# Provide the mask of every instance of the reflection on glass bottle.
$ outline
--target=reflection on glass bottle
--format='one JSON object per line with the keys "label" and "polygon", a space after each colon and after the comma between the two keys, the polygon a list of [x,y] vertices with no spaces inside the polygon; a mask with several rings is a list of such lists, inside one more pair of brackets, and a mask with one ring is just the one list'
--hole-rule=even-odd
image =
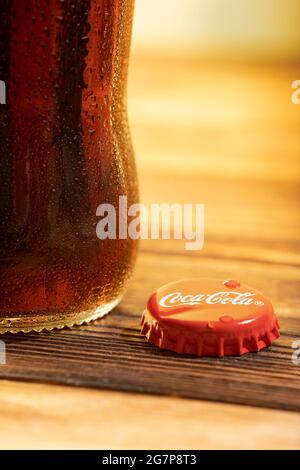
{"label": "reflection on glass bottle", "polygon": [[136,244],[133,240],[99,240],[96,235],[96,207],[105,201],[118,207],[119,195],[127,195],[129,204],[137,202],[138,196],[134,161],[127,121],[125,96],[133,7],[133,0],[1,0],[0,9],[0,77],[7,85],[7,102],[0,111],[0,332],[60,327],[93,319],[107,313],[120,299],[135,262]]}

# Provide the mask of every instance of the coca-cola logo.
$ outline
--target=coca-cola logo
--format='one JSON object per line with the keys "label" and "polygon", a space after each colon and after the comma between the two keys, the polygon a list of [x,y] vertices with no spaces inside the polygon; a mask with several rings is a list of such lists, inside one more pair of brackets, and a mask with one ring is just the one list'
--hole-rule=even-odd
{"label": "coca-cola logo", "polygon": [[264,302],[260,300],[255,300],[255,293],[248,292],[244,293],[236,292],[221,292],[223,291],[210,294],[195,294],[197,295],[190,294],[184,295],[180,292],[174,292],[166,295],[160,299],[159,304],[161,307],[168,308],[173,308],[181,306],[184,304],[193,306],[198,305],[205,303],[210,305],[219,304],[224,305],[228,304],[237,305],[243,305],[247,306],[250,305],[263,306]]}

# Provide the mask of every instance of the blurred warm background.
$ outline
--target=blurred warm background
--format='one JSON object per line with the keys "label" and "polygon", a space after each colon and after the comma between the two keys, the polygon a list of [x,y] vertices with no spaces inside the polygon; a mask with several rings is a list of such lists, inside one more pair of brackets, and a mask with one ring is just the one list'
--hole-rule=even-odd
{"label": "blurred warm background", "polygon": [[[140,178],[141,194],[143,202],[197,202],[206,204],[206,244],[201,256],[221,253],[226,256],[294,262],[299,258],[298,241],[300,229],[299,210],[300,149],[300,107],[291,103],[291,83],[300,77],[300,0],[136,0],[129,85],[129,106],[130,120]],[[172,243],[165,242],[164,249],[172,249]]]}
{"label": "blurred warm background", "polygon": [[194,53],[204,57],[219,57],[267,60],[275,59],[284,60],[297,60],[300,56],[299,45],[300,5],[298,0],[171,0],[136,0],[133,52],[167,53],[165,54]]}

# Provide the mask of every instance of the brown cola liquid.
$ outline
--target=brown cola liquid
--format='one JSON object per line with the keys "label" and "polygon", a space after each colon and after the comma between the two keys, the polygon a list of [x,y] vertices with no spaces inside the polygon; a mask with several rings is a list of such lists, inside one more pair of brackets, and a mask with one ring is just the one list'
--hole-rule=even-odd
{"label": "brown cola liquid", "polygon": [[136,175],[127,122],[125,99],[127,70],[133,8],[133,0],[0,0],[0,79],[5,81],[7,89],[7,104],[0,107],[0,332],[60,327],[96,318],[107,312],[119,301],[135,261],[136,245],[132,240],[99,240],[96,235],[96,207],[102,203],[109,203],[118,208],[119,195],[127,195],[129,205],[137,201]]}

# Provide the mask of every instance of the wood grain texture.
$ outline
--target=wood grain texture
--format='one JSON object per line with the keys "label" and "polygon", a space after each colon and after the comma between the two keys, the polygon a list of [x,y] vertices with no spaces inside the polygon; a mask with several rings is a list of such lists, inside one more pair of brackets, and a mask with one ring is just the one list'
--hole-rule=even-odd
{"label": "wood grain texture", "polygon": [[275,181],[271,180],[262,181],[242,178],[223,178],[219,176],[205,174],[179,174],[171,168],[168,172],[162,171],[140,170],[141,199],[147,206],[153,202],[162,203],[202,203],[205,207],[205,240],[204,249],[191,252],[184,251],[184,244],[181,240],[147,241],[145,249],[150,250],[201,257],[205,256],[249,261],[294,266],[300,266],[300,184]]}
{"label": "wood grain texture", "polygon": [[135,394],[103,391],[41,384],[20,383],[3,381],[0,385],[0,449],[79,449],[231,449],[296,449],[300,447],[300,419],[298,414],[289,412],[234,405],[227,405],[195,400],[185,400],[174,397],[143,396]]}

